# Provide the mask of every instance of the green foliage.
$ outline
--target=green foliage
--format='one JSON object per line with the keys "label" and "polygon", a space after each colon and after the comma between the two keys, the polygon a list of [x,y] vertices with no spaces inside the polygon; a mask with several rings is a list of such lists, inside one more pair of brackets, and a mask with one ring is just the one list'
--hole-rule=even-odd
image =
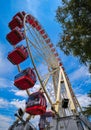
{"label": "green foliage", "polygon": [[58,7],[58,8],[56,12],[56,18],[59,23],[61,26],[63,31],[62,31],[60,35],[60,39],[58,44],[63,52],[67,55],[72,54],[77,57],[78,57],[81,62],[82,63],[87,64],[91,64],[91,0],[62,0],[62,5]]}
{"label": "green foliage", "polygon": [[[91,117],[91,104],[87,105],[89,106],[82,108],[84,109],[83,113],[89,117]],[[91,99],[91,89],[89,93],[88,92],[88,97],[90,97]]]}
{"label": "green foliage", "polygon": [[85,110],[82,112],[89,117],[91,117],[91,105],[87,106],[89,107],[84,107]]}

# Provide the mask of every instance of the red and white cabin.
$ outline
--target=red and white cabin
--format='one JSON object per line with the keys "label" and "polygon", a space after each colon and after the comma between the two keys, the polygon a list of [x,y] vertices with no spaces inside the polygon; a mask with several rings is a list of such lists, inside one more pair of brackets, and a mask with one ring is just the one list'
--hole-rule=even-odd
{"label": "red and white cabin", "polygon": [[54,47],[50,49],[52,50],[50,51],[55,52],[56,51]]}
{"label": "red and white cabin", "polygon": [[50,43],[51,42],[49,38],[45,40],[46,43]]}
{"label": "red and white cabin", "polygon": [[47,36],[49,35],[45,34],[41,36],[45,39],[49,37]]}
{"label": "red and white cabin", "polygon": [[40,29],[40,33],[42,36],[45,32],[46,31],[42,29],[41,31]]}
{"label": "red and white cabin", "polygon": [[33,27],[39,30],[40,30],[39,27],[39,23],[38,22],[33,16],[29,15],[27,17],[27,22]]}
{"label": "red and white cabin", "polygon": [[58,57],[58,53],[56,52],[54,53],[55,57]]}
{"label": "red and white cabin", "polygon": [[33,16],[29,15],[28,15],[26,19],[29,24],[32,25],[33,24],[35,20]]}
{"label": "red and white cabin", "polygon": [[32,93],[29,97],[26,103],[26,112],[30,114],[31,115],[41,115],[45,113],[46,112],[47,102],[45,97],[43,93],[39,91],[38,92]]}
{"label": "red and white cabin", "polygon": [[54,44],[50,43],[48,44],[51,49],[53,46],[53,45]]}
{"label": "red and white cabin", "polygon": [[33,27],[37,27],[38,25],[38,21],[36,20],[35,19],[32,25]]}
{"label": "red and white cabin", "polygon": [[12,64],[17,65],[19,64],[28,58],[28,52],[26,48],[26,46],[25,48],[22,44],[21,46],[17,46],[13,51],[9,53],[7,59],[8,57],[8,59]]}
{"label": "red and white cabin", "polygon": [[16,45],[17,44],[24,39],[25,39],[25,36],[23,31],[18,27],[14,28],[10,33],[8,33],[6,37],[8,41],[9,41],[11,45]]}
{"label": "red and white cabin", "polygon": [[36,30],[39,31],[42,29],[41,25],[37,25],[39,26],[36,26]]}
{"label": "red and white cabin", "polygon": [[13,18],[13,19],[17,16],[21,18],[21,20],[24,20],[24,16],[27,14],[23,11],[22,12],[18,12]]}
{"label": "red and white cabin", "polygon": [[28,68],[22,71],[17,75],[15,77],[14,81],[14,85],[21,90],[25,90],[29,88],[31,88],[35,85],[36,81],[36,76],[33,70],[34,69]]}
{"label": "red and white cabin", "polygon": [[12,30],[16,27],[22,28],[23,26],[23,20],[18,16],[17,16],[13,19],[12,19],[11,23],[10,21],[8,25],[11,30]]}

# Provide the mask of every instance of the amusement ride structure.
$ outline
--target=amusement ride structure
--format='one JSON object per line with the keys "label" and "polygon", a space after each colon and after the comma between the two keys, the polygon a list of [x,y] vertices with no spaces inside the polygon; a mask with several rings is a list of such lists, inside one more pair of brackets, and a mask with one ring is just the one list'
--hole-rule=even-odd
{"label": "amusement ride structure", "polygon": [[[78,101],[73,91],[68,77],[66,73],[62,63],[55,48],[50,39],[48,35],[36,18],[33,17],[33,16],[22,11],[23,12],[18,12],[12,19],[8,25],[11,30],[12,31],[8,33],[6,37],[9,42],[13,47],[13,51],[8,54],[8,60],[13,64],[17,66],[19,73],[15,76],[14,80],[14,84],[18,89],[23,90],[21,91],[26,90],[28,96],[28,100],[26,101],[26,105],[25,110],[19,109],[17,114],[16,112],[15,116],[17,116],[17,117],[16,121],[12,124],[8,130],[37,130],[31,122],[31,118],[36,118],[37,115],[41,116],[40,117],[38,126],[40,130],[91,130],[91,124],[87,119],[82,113],[82,111]],[[20,64],[25,61],[29,56],[30,58],[30,66],[29,66],[23,70],[20,68]],[[35,86],[36,88],[36,84],[37,82],[40,86],[39,90],[32,93],[31,94],[31,89]],[[25,120],[23,117],[25,113],[28,113],[28,115]],[[21,46],[21,40],[23,44]]]}

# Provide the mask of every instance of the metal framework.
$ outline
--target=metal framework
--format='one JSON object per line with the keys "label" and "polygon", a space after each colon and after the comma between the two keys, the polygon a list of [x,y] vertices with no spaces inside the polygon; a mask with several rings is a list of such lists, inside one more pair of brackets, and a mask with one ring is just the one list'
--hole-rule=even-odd
{"label": "metal framework", "polygon": [[[69,116],[73,116],[78,115],[79,112],[81,112],[81,108],[73,91],[68,77],[64,69],[61,61],[58,56],[58,54],[50,39],[40,23],[39,24],[38,20],[31,15],[30,14],[26,14],[24,17],[24,30],[26,42],[26,47],[27,47],[30,58],[35,71],[38,78],[38,82],[40,83],[40,86],[43,90],[50,105],[49,109],[53,108],[52,109],[57,117],[60,118],[65,118]],[[37,21],[37,25],[35,26],[26,22],[29,15],[31,17],[35,20],[33,21]],[[64,99],[67,99],[68,103],[67,107],[66,108],[62,106]],[[27,121],[30,120],[31,116],[29,115],[26,119]],[[20,73],[21,69],[20,66],[18,64],[18,70]],[[31,94],[29,90],[26,90],[27,94],[29,95]],[[38,25],[39,26],[42,28],[39,30],[36,29]],[[42,31],[40,30],[44,31],[44,34],[39,33]],[[17,123],[19,120],[18,118]],[[49,129],[51,130],[51,128]],[[54,130],[55,128],[54,129],[52,128]]]}
{"label": "metal framework", "polygon": [[[41,35],[39,31],[35,30],[37,29],[32,26],[33,25],[28,24],[25,22],[28,15],[30,14],[26,14],[24,18],[24,30],[26,38],[26,42],[29,54],[33,65],[40,83],[40,85],[43,89],[48,100],[52,107],[54,107],[55,112],[59,115],[61,116],[63,114],[64,117],[63,111],[61,115],[58,113],[60,113],[60,109],[62,101],[62,95],[64,95],[64,98],[68,98],[70,103],[69,104],[69,108],[68,108],[72,115],[72,113],[77,113],[77,107],[81,107],[80,106],[77,101],[76,97],[75,96],[76,102],[75,104],[75,100],[73,98],[72,93],[74,94],[72,90],[70,83],[69,85],[69,80],[68,80],[63,68],[62,64],[60,64],[61,62],[58,57],[57,53],[54,47],[50,47],[50,45],[52,45],[50,38],[49,38],[47,33],[45,31],[45,35],[48,37],[46,39]],[[50,78],[52,77],[51,81],[52,81],[53,84],[52,85],[55,98],[55,101],[52,101],[52,100],[48,94],[47,90],[46,90],[48,82],[49,81],[50,83]],[[47,67],[47,71],[46,74],[42,75],[38,68],[37,69],[37,65],[40,59],[43,61],[44,65],[45,66]],[[49,39],[49,43],[46,43],[46,40]],[[40,24],[39,25],[41,26],[42,30],[44,30]],[[64,92],[61,91],[64,89]],[[38,21],[35,19],[34,17],[35,21]],[[43,79],[40,77],[44,77]],[[43,82],[46,81],[46,83]],[[34,63],[36,62],[37,64]]]}

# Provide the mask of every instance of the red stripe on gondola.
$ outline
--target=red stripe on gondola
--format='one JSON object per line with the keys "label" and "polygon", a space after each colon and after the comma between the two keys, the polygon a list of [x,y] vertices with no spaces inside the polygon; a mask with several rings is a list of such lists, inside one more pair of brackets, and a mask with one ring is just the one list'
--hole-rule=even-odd
{"label": "red stripe on gondola", "polygon": [[36,81],[36,76],[34,72],[31,68],[26,68],[28,69],[24,70],[17,75],[15,76],[14,85],[18,88],[22,90],[27,90],[25,89],[31,88],[35,85]]}
{"label": "red stripe on gondola", "polygon": [[[26,112],[32,115],[41,115],[45,113],[46,111],[46,100],[44,95],[42,94],[44,93],[42,93],[38,91],[38,92],[33,93],[30,95],[26,104]],[[37,102],[38,100],[38,104],[36,104]],[[32,101],[32,106],[31,104]],[[30,105],[29,106],[29,104],[30,104]]]}
{"label": "red stripe on gondola", "polygon": [[37,105],[39,106],[35,106],[27,108],[26,107],[26,112],[31,115],[41,115],[45,113],[46,111],[46,107],[41,106]]}
{"label": "red stripe on gondola", "polygon": [[21,90],[25,90],[29,88],[32,88],[34,86],[35,82],[28,76],[23,76],[19,78],[14,81],[14,85]]}

